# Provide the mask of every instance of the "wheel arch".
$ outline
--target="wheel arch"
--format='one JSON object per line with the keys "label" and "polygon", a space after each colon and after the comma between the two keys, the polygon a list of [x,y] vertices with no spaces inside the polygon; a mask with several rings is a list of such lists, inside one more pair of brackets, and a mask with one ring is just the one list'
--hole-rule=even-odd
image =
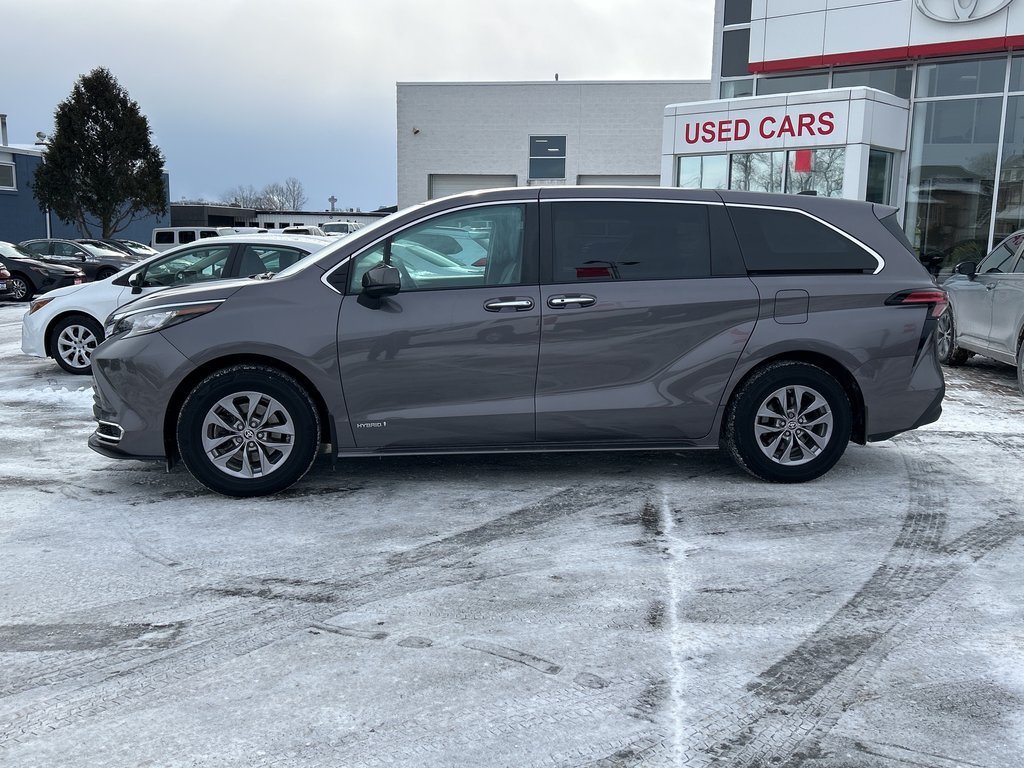
{"label": "wheel arch", "polygon": [[274,369],[293,378],[304,388],[316,407],[321,429],[320,443],[329,442],[336,445],[333,422],[330,411],[320,392],[304,374],[296,368],[273,357],[250,354],[239,354],[217,358],[206,362],[188,374],[178,385],[170,397],[164,414],[163,437],[165,452],[169,464],[173,463],[179,458],[177,449],[176,428],[181,408],[189,394],[201,380],[215,371],[235,365],[258,365]]}
{"label": "wheel arch", "polygon": [[[866,418],[863,394],[854,376],[844,365],[834,358],[821,353],[804,350],[781,352],[763,360],[748,370],[734,385],[727,398],[722,403],[727,407],[750,378],[766,366],[782,361],[788,361],[806,363],[819,367],[831,375],[841,385],[850,401],[852,416],[851,440],[862,445],[866,443]],[[727,428],[724,418],[719,429],[723,432]]]}

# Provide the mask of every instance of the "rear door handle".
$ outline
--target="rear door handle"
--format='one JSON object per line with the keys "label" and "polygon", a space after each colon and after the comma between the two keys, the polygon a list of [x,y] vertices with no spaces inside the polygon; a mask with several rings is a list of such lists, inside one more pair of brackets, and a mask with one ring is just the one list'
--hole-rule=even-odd
{"label": "rear door handle", "polygon": [[547,303],[550,308],[561,309],[572,306],[583,307],[593,306],[596,302],[596,297],[591,295],[581,294],[566,294],[562,295],[555,295],[548,298]]}
{"label": "rear door handle", "polygon": [[528,297],[499,297],[501,298],[491,299],[484,303],[485,310],[492,312],[500,312],[504,310],[524,311],[534,308],[534,301]]}

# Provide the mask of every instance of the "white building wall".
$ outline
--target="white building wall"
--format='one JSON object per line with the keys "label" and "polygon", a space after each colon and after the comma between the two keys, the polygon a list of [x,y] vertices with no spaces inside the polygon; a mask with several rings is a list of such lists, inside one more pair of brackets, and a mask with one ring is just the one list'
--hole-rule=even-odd
{"label": "white building wall", "polygon": [[566,184],[574,184],[580,176],[607,175],[660,177],[662,115],[667,104],[709,99],[709,81],[647,81],[591,82],[552,81],[548,82],[430,83],[398,83],[397,92],[398,204],[400,208],[428,199],[431,174],[459,174],[514,175],[519,186],[528,185],[530,135],[566,135]]}

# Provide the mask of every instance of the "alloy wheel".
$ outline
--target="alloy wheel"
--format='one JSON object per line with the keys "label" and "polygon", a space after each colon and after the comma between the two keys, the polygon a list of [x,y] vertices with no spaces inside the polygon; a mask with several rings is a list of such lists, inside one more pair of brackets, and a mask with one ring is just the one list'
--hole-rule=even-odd
{"label": "alloy wheel", "polygon": [[815,389],[805,386],[790,385],[775,390],[763,401],[757,410],[754,431],[757,444],[764,455],[774,463],[787,466],[797,466],[811,461],[821,453],[829,443],[833,432],[833,414],[826,399]]}
{"label": "alloy wheel", "polygon": [[202,423],[202,446],[210,462],[223,473],[236,478],[249,479],[263,477],[283,466],[291,453],[295,442],[295,425],[291,415],[282,403],[264,393],[253,391],[245,391],[231,394],[218,400],[207,412]]}

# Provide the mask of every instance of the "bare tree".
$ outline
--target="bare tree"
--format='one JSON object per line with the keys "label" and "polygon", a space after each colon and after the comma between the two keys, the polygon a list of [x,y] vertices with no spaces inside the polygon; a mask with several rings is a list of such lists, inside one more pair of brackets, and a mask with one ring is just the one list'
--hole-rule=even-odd
{"label": "bare tree", "polygon": [[260,194],[260,202],[258,207],[264,210],[275,211],[285,210],[285,191],[283,185],[277,182],[272,182],[264,187]]}
{"label": "bare tree", "polygon": [[283,188],[284,196],[284,205],[287,210],[297,211],[302,210],[307,201],[303,185],[296,177],[290,177],[285,180]]}
{"label": "bare tree", "polygon": [[224,201],[230,205],[236,205],[247,208],[257,208],[262,199],[261,194],[251,185],[240,185],[231,189],[224,193]]}

